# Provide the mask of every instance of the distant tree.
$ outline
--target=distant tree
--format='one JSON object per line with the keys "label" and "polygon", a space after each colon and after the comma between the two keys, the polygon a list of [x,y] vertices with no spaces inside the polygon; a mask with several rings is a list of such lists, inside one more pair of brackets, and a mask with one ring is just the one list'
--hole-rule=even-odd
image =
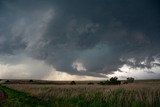
{"label": "distant tree", "polygon": [[128,77],[127,79],[127,83],[133,83],[134,82],[134,78],[132,77]]}
{"label": "distant tree", "polygon": [[111,78],[110,79],[110,84],[113,85],[121,84],[121,82],[120,80],[119,82],[117,77],[113,77]]}
{"label": "distant tree", "polygon": [[6,79],[6,83],[9,83],[11,81],[7,80]]}
{"label": "distant tree", "polygon": [[110,78],[110,80],[104,81],[102,81],[99,83],[97,84],[104,85],[116,85],[121,84],[121,82],[120,80],[119,82],[117,77],[114,77]]}
{"label": "distant tree", "polygon": [[76,85],[76,82],[75,81],[71,81],[70,85],[71,84],[72,85]]}
{"label": "distant tree", "polygon": [[94,85],[94,83],[90,82],[89,81],[88,85]]}
{"label": "distant tree", "polygon": [[113,83],[117,81],[119,79],[116,77],[111,77],[110,80],[110,82],[114,82]]}
{"label": "distant tree", "polygon": [[29,82],[33,82],[33,80],[29,80]]}

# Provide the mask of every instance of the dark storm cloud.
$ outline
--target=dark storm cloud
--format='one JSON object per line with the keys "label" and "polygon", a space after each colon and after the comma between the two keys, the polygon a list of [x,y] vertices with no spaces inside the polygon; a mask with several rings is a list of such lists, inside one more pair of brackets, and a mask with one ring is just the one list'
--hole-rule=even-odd
{"label": "dark storm cloud", "polygon": [[[159,63],[155,63],[155,59],[159,61],[160,53],[160,15],[159,2],[155,0],[140,0],[142,1],[134,0],[80,0],[50,0],[46,1],[36,0],[22,1],[24,0],[8,1],[1,1],[1,11],[0,20],[1,24],[0,37],[2,38],[0,41],[0,53],[7,53],[12,54],[18,50],[23,50],[32,57],[38,59],[43,60],[54,67],[58,70],[67,72],[72,74],[95,75],[99,76],[98,73],[108,74],[118,70],[121,71],[119,68],[126,64],[134,68],[138,67],[143,68],[151,68],[154,66],[159,66]],[[72,66],[76,63],[81,63],[86,70],[87,71],[82,72],[78,72],[76,68]],[[53,10],[53,12],[47,12],[51,10]],[[51,14],[53,13],[53,17]]]}

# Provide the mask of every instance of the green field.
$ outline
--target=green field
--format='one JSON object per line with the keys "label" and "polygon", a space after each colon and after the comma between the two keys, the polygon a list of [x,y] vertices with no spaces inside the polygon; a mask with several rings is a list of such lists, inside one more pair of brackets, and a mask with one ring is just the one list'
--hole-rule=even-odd
{"label": "green field", "polygon": [[94,82],[94,85],[81,84],[83,83],[81,82],[78,83],[80,84],[72,85],[67,84],[63,85],[47,84],[25,83],[19,84],[15,83],[11,83],[3,84],[0,87],[1,93],[5,93],[7,96],[5,99],[1,98],[0,107],[87,107],[139,107],[159,107],[160,103],[160,81],[153,81],[149,80],[151,81],[139,81],[134,83],[117,85],[100,85],[96,83],[98,82]]}

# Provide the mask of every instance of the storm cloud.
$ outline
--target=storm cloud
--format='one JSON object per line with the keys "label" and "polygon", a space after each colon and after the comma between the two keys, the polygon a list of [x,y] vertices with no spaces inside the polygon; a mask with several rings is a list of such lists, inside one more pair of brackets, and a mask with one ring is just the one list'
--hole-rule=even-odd
{"label": "storm cloud", "polygon": [[[15,55],[23,53],[24,54],[31,58],[42,61],[59,71],[66,72],[70,74],[95,76],[100,77],[108,74],[112,74],[116,71],[124,72],[120,68],[126,65],[134,69],[138,68],[141,69],[151,69],[156,66],[156,67],[160,67],[160,7],[159,9],[160,3],[158,0],[140,0],[142,1],[134,0],[86,0],[37,0],[0,0],[0,55]],[[45,74],[48,74],[47,70]]]}

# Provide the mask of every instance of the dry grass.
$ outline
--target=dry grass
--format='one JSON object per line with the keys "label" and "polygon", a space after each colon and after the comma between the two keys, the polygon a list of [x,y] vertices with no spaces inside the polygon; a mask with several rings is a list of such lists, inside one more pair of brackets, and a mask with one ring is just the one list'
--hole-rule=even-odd
{"label": "dry grass", "polygon": [[45,100],[58,99],[62,98],[63,99],[82,98],[86,100],[86,101],[101,100],[106,101],[104,102],[111,103],[109,104],[115,106],[117,105],[121,105],[118,107],[125,106],[134,106],[135,104],[135,107],[141,106],[152,107],[152,106],[157,107],[160,103],[160,83],[156,84],[148,83],[150,84],[144,83],[137,83],[137,84],[117,85],[105,85],[107,86],[101,85],[43,85],[23,84],[9,84],[5,86],[21,91],[26,92]]}

